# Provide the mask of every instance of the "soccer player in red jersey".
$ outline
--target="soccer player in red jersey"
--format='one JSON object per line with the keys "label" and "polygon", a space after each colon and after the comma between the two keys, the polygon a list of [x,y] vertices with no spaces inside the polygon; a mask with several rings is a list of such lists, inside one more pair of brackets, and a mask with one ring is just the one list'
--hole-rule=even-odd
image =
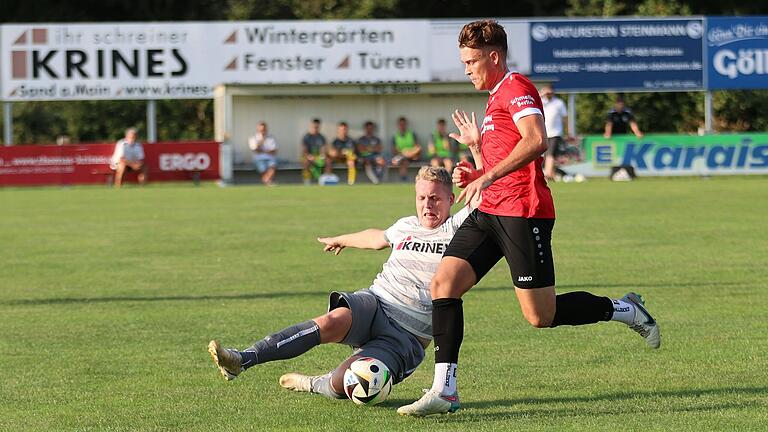
{"label": "soccer player in red jersey", "polygon": [[530,324],[538,328],[587,324],[611,320],[623,322],[642,335],[653,349],[660,346],[659,326],[643,306],[638,294],[630,293],[616,300],[581,291],[556,295],[554,267],[551,246],[551,235],[555,219],[553,200],[542,170],[542,153],[548,149],[542,104],[537,89],[527,77],[508,70],[506,63],[507,37],[503,27],[493,20],[480,20],[465,25],[459,36],[460,58],[475,89],[490,92],[483,123],[478,125],[474,113],[454,112],[453,119],[460,132],[451,136],[482,154],[477,170],[464,163],[454,169],[453,180],[463,190],[459,198],[473,203],[482,196],[482,203],[464,222],[450,243],[430,284],[430,290],[433,301],[433,332],[435,347],[435,375],[432,388],[418,401],[398,409],[399,414],[420,416],[457,411],[460,407],[456,381],[459,349],[463,338],[463,313],[461,297],[477,283],[502,257],[506,259],[523,315]]}

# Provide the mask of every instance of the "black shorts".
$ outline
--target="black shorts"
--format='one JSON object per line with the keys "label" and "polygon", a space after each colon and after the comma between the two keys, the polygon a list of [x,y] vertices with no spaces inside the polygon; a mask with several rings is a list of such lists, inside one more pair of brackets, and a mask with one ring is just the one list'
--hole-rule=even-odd
{"label": "black shorts", "polygon": [[506,258],[515,287],[528,289],[555,286],[555,276],[551,245],[551,235],[555,220],[492,215],[476,209],[467,218],[458,230],[447,248],[443,256],[453,256],[467,261],[472,266],[478,282],[499,261],[502,256]]}

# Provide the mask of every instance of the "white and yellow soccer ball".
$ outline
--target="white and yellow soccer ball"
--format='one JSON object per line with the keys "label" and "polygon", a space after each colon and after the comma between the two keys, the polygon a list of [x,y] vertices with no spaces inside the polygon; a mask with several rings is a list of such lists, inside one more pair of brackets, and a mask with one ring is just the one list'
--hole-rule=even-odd
{"label": "white and yellow soccer ball", "polygon": [[364,405],[375,405],[381,403],[389,396],[392,386],[392,374],[384,363],[374,358],[364,357],[352,362],[345,372],[344,377],[344,391],[347,397],[357,404]]}

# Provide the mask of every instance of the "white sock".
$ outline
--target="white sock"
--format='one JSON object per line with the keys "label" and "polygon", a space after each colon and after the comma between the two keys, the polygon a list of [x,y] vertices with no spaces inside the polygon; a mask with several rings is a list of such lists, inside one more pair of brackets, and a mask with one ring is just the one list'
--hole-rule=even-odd
{"label": "white sock", "polygon": [[457,363],[435,363],[435,372],[433,384],[431,389],[440,393],[440,394],[448,396],[453,395],[457,392]]}
{"label": "white sock", "polygon": [[629,325],[633,324],[635,315],[635,308],[634,304],[626,302],[622,300],[614,299],[613,304],[614,311],[611,321],[618,321]]}

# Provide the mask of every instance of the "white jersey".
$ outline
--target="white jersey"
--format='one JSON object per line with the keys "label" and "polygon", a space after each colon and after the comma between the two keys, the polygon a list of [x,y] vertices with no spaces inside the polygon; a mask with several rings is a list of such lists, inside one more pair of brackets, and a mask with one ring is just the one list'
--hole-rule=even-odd
{"label": "white jersey", "polygon": [[385,237],[392,247],[392,253],[369,289],[380,301],[385,313],[407,331],[426,339],[432,339],[432,301],[429,288],[430,282],[447,247],[456,232],[471,211],[466,206],[440,226],[434,229],[428,229],[421,226],[417,216],[406,217],[399,220],[385,231]]}
{"label": "white jersey", "polygon": [[548,100],[542,99],[542,103],[544,111],[545,123],[546,130],[548,138],[559,137],[563,137],[564,133],[564,118],[567,117],[567,108],[564,102],[560,99],[556,97],[553,97]]}
{"label": "white jersey", "polygon": [[116,168],[119,163],[121,158],[125,158],[128,162],[136,162],[145,160],[145,155],[142,144],[136,140],[132,143],[127,142],[125,139],[120,139],[116,144],[111,160],[111,168]]}
{"label": "white jersey", "polygon": [[[277,150],[277,142],[275,138],[272,134],[268,134],[265,136],[257,132],[255,135],[250,137],[248,141],[250,149],[255,152],[257,151],[265,153],[271,152]],[[261,144],[259,147],[259,142]]]}

